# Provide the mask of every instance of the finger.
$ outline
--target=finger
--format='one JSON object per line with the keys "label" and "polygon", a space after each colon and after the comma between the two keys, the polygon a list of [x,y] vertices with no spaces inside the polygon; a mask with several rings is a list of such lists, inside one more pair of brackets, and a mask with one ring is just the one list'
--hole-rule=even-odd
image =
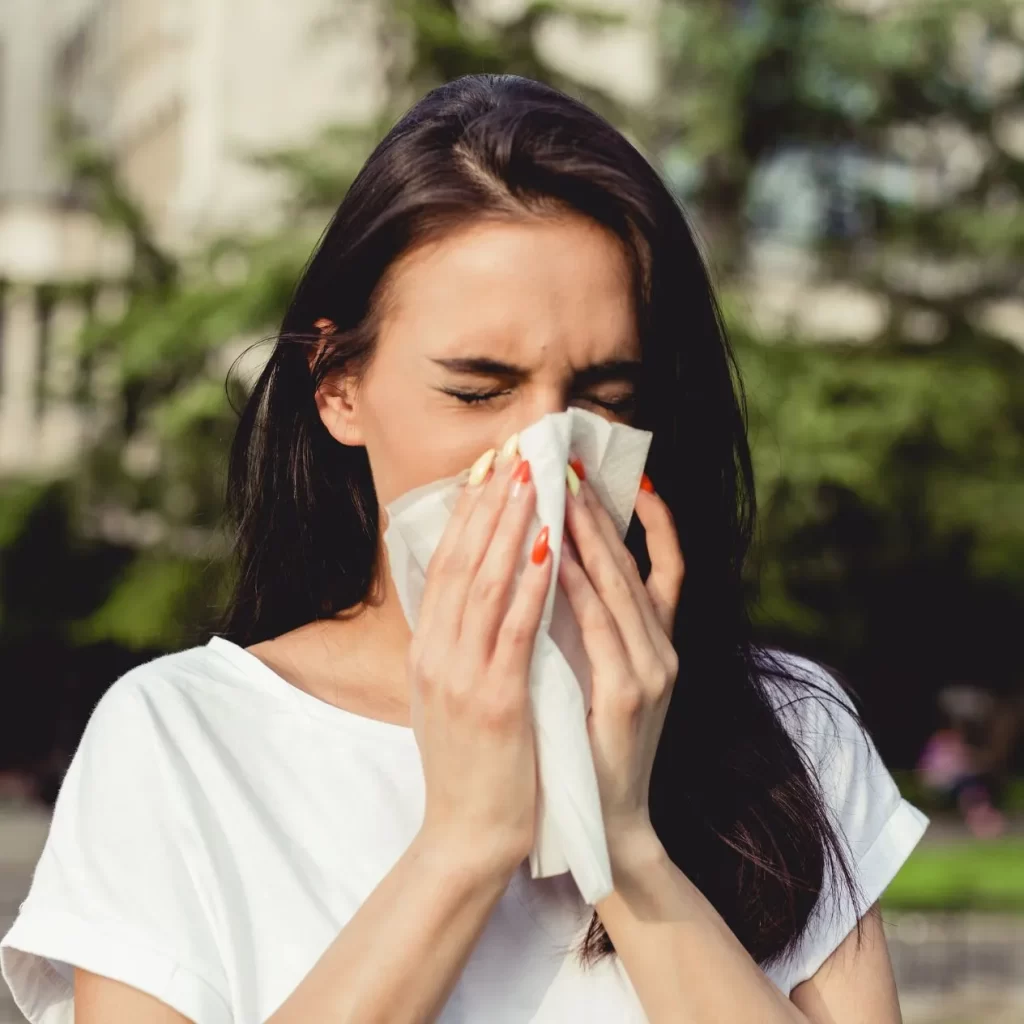
{"label": "finger", "polygon": [[482,492],[470,510],[461,532],[437,568],[437,594],[430,624],[443,623],[444,636],[457,641],[462,632],[462,625],[470,587],[483,561],[506,504],[512,473],[520,460],[516,458],[500,466],[495,465],[490,476],[482,486]]}
{"label": "finger", "polygon": [[642,617],[651,641],[657,645],[664,632],[634,559],[626,547],[611,516],[601,501],[595,489],[586,480],[581,480],[580,495],[584,498],[587,511],[592,515],[609,552],[629,585],[630,591]]}
{"label": "finger", "polygon": [[[471,512],[484,493],[487,484],[493,476],[493,461],[497,453],[492,448],[479,457],[470,469],[470,476],[460,490],[454,507],[439,541],[426,567],[424,590],[418,614],[418,623],[425,633],[433,616],[437,598],[442,586],[442,572],[440,567],[450,561],[453,551],[460,542]],[[478,466],[489,454],[492,461],[483,479],[477,484],[471,484],[473,468]]]}
{"label": "finger", "polygon": [[[653,640],[640,607],[621,564],[612,553],[581,488],[575,497],[570,490],[566,496],[566,521],[576,545],[582,566],[594,590],[609,612],[632,662],[637,668],[650,665],[653,653]],[[616,535],[615,543],[621,547],[621,542]]]}
{"label": "finger", "polygon": [[655,492],[642,489],[637,495],[636,512],[645,530],[647,546],[651,562],[651,569],[646,584],[651,603],[665,632],[671,636],[685,572],[685,563],[671,511],[665,503]]}
{"label": "finger", "polygon": [[563,541],[558,578],[580,628],[584,649],[592,665],[606,666],[620,677],[630,669],[626,652],[619,631],[606,606],[592,584],[584,568],[569,551],[568,543]]}
{"label": "finger", "polygon": [[[497,670],[496,677],[527,679],[543,608],[548,589],[553,560],[545,544],[542,558],[538,562],[531,557],[524,569],[517,584],[508,609],[497,635],[492,663]],[[533,551],[540,554],[535,543]]]}
{"label": "finger", "polygon": [[505,615],[527,531],[534,519],[535,491],[530,475],[530,464],[526,461],[520,461],[514,473],[505,505],[482,562],[469,588],[462,623],[461,633],[477,651],[490,660],[498,631]]}

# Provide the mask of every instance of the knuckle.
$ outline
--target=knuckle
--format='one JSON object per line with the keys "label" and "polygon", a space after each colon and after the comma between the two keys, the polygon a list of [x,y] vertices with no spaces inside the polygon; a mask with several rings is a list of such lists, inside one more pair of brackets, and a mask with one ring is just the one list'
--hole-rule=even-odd
{"label": "knuckle", "polygon": [[679,660],[678,655],[670,645],[668,650],[663,657],[662,661],[664,666],[663,670],[665,678],[665,683],[666,687],[672,685],[678,676],[679,666]]}
{"label": "knuckle", "polygon": [[467,572],[469,565],[469,559],[464,547],[460,545],[450,552],[443,560],[439,568],[441,576],[447,580],[458,578]]}
{"label": "knuckle", "polygon": [[437,660],[422,652],[413,659],[413,675],[419,685],[421,692],[432,693],[436,691],[439,685],[441,677]]}
{"label": "knuckle", "polygon": [[644,657],[637,667],[638,676],[652,689],[656,690],[661,686],[666,675],[666,668],[661,659],[653,652]]}
{"label": "knuckle", "polygon": [[469,598],[471,604],[491,605],[502,595],[504,585],[502,580],[490,574],[486,575],[480,574],[475,579],[470,589]]}
{"label": "knuckle", "polygon": [[650,677],[652,681],[652,693],[655,699],[659,699],[665,695],[671,688],[675,678],[675,674],[665,665],[659,664]]}
{"label": "knuckle", "polygon": [[441,702],[446,714],[456,718],[464,717],[470,709],[474,700],[474,689],[465,683],[465,673],[452,673],[443,687],[439,687],[439,694]]}
{"label": "knuckle", "polygon": [[534,630],[528,622],[521,620],[517,620],[506,624],[502,631],[502,643],[511,650],[520,651],[534,640]]}
{"label": "knuckle", "polygon": [[627,579],[623,574],[609,572],[608,575],[607,585],[611,592],[613,599],[619,601],[632,601],[632,591]]}
{"label": "knuckle", "polygon": [[482,727],[492,732],[507,732],[520,725],[525,709],[519,688],[506,687],[501,691],[482,700],[478,712]]}
{"label": "knuckle", "polygon": [[611,697],[615,711],[620,716],[627,719],[635,719],[639,714],[643,705],[643,696],[639,687],[631,683],[621,685],[615,689]]}

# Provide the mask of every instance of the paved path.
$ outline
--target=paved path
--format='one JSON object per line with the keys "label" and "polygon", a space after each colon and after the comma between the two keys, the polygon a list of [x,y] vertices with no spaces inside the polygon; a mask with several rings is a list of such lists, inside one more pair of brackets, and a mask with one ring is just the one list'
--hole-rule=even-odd
{"label": "paved path", "polygon": [[[32,868],[38,858],[44,844],[49,823],[49,814],[44,811],[0,805],[0,933],[6,933],[13,920],[30,884]],[[24,1024],[25,1018],[17,1011],[6,985],[0,981],[0,1024]]]}
{"label": "paved path", "polygon": [[[885,913],[885,925],[901,997],[904,1024],[1020,1024],[1024,1019],[1024,917],[975,914],[926,915]],[[47,812],[0,805],[0,934],[7,931],[28,888],[32,869],[45,840],[49,820]],[[0,983],[0,1024],[24,1024],[24,1018],[16,1011],[6,985]]]}

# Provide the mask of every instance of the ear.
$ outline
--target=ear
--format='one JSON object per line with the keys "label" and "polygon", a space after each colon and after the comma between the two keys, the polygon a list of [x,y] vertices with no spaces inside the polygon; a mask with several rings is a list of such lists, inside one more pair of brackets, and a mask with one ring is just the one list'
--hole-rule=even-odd
{"label": "ear", "polygon": [[329,378],[322,383],[314,397],[320,417],[327,430],[335,440],[342,444],[352,446],[361,446],[365,443],[361,427],[359,413],[360,406],[357,382],[354,377],[347,375]]}
{"label": "ear", "polygon": [[[316,392],[314,398],[321,420],[328,431],[339,443],[351,446],[362,446],[364,442],[358,415],[358,381],[354,376],[342,373],[328,375]],[[320,318],[312,324],[322,335],[315,349],[308,353],[308,366],[311,371],[319,359],[336,327],[333,321],[327,318]]]}

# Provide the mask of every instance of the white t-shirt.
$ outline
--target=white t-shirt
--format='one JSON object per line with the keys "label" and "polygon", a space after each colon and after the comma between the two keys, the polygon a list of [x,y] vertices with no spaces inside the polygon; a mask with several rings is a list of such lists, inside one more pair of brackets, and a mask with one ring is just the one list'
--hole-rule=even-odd
{"label": "white t-shirt", "polygon": [[[60,789],[47,840],[19,914],[0,944],[0,968],[17,1004],[33,1024],[73,1024],[73,965],[125,982],[158,998],[198,1024],[262,1024],[287,998],[412,841],[422,820],[425,783],[412,729],[366,718],[330,705],[291,685],[249,652],[219,637],[207,644],[157,658],[122,675],[97,703]],[[606,958],[587,972],[578,967],[573,948],[592,915],[568,875],[533,881],[525,861],[496,906],[439,1020],[453,1022],[563,1024],[567,1021],[638,1023],[646,1019],[619,958]],[[901,796],[875,750],[844,711],[834,707],[838,735],[819,700],[802,700],[782,712],[788,727],[798,731],[821,776],[828,802],[851,843],[865,902],[838,914],[815,917],[796,958],[768,974],[784,993],[814,973],[888,884],[927,828],[928,819]],[[843,692],[824,670],[796,659],[837,695]]]}

